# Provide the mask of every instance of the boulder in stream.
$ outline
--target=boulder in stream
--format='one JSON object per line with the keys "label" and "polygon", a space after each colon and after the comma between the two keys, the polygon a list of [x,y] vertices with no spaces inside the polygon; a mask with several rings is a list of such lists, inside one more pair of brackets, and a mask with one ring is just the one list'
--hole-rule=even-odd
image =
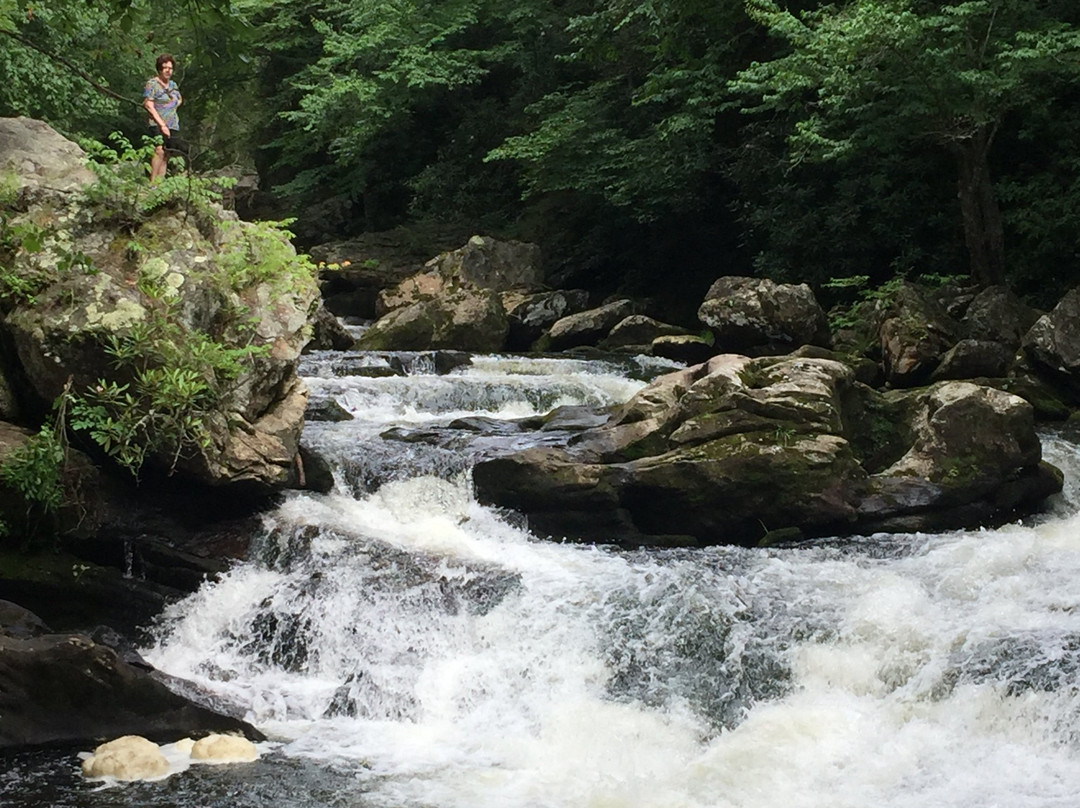
{"label": "boulder in stream", "polygon": [[478,463],[472,475],[480,501],[521,511],[539,535],[630,545],[756,544],[768,535],[846,535],[885,530],[926,530],[994,523],[1031,509],[1061,486],[1061,474],[1041,461],[1032,408],[1025,400],[995,389],[969,383],[945,382],[920,390],[881,394],[857,382],[852,368],[834,359],[796,355],[756,359],[728,354],[655,380],[617,410],[606,425],[585,431],[566,448],[535,448]]}
{"label": "boulder in stream", "polygon": [[93,745],[104,739],[133,734],[164,741],[187,735],[211,731],[239,733],[260,741],[263,735],[244,721],[211,710],[173,692],[147,668],[125,661],[116,651],[79,634],[51,634],[38,632],[33,636],[0,635],[0,750],[40,745]]}

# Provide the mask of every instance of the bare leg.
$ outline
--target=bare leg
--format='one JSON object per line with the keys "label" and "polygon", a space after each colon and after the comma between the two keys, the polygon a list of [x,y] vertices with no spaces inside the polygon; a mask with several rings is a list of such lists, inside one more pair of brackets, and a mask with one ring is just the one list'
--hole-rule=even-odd
{"label": "bare leg", "polygon": [[152,183],[165,176],[167,167],[167,156],[166,158],[164,147],[159,145],[155,149],[151,162],[150,182]]}

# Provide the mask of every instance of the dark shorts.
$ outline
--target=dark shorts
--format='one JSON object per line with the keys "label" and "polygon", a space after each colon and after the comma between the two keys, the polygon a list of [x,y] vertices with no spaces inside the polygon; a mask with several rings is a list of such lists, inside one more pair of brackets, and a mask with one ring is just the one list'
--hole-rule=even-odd
{"label": "dark shorts", "polygon": [[164,148],[170,152],[183,154],[187,155],[187,144],[182,140],[178,134],[168,137],[164,137],[159,128],[155,125],[149,125],[147,128],[147,133],[150,138],[162,137]]}

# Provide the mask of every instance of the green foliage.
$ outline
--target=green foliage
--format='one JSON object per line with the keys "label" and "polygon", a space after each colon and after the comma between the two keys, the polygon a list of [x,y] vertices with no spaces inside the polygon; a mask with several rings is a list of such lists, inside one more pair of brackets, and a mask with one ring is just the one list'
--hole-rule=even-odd
{"label": "green foliage", "polygon": [[[1000,282],[1005,267],[1002,222],[991,182],[990,164],[1001,129],[1011,115],[1041,115],[1062,91],[1061,83],[1080,74],[1080,29],[1058,15],[1061,10],[1033,0],[973,0],[944,4],[919,3],[912,0],[854,0],[839,6],[829,5],[796,15],[771,0],[751,0],[747,12],[785,44],[773,57],[749,65],[728,84],[746,113],[780,122],[789,170],[806,181],[803,166],[824,161],[848,167],[842,178],[876,173],[897,183],[934,148],[953,161],[959,205],[952,208],[953,221],[962,226],[974,277],[980,282]],[[918,218],[917,209],[900,211],[890,220],[901,234]],[[782,217],[772,217],[767,227],[789,227]],[[927,187],[937,182],[929,172],[916,181]],[[864,225],[853,220],[849,233]]]}
{"label": "green foliage", "polygon": [[[65,433],[67,416],[68,393],[66,389],[56,402],[53,417],[21,446],[6,455],[0,465],[0,485],[16,496],[24,511],[17,521],[23,529],[24,542],[28,544],[58,534],[61,529],[61,509],[66,505],[79,505],[78,482],[68,472],[68,456],[69,448]],[[0,519],[0,537],[10,532],[10,526]],[[12,512],[8,511],[9,517],[15,518]]]}
{"label": "green foliage", "polygon": [[296,253],[290,241],[293,234],[286,229],[292,221],[263,221],[248,223],[221,221],[223,236],[217,260],[218,265],[225,273],[231,289],[240,290],[262,283],[269,283],[276,294],[297,293],[317,282],[318,268],[306,255]]}
{"label": "green foliage", "polygon": [[65,460],[66,446],[62,436],[52,423],[47,423],[24,444],[6,456],[0,466],[0,482],[17,494],[25,504],[27,521],[32,522],[55,517],[63,502],[63,468]]}
{"label": "green foliage", "polygon": [[198,177],[188,173],[169,175],[151,184],[147,181],[150,160],[156,144],[144,136],[144,146],[135,147],[118,131],[109,136],[110,145],[90,140],[83,140],[82,144],[92,158],[89,164],[96,176],[95,182],[85,187],[84,196],[99,218],[121,222],[133,227],[149,219],[154,212],[165,207],[171,207],[205,222],[217,221],[219,214],[215,206],[221,202],[222,190],[234,186],[236,179],[228,177]]}
{"label": "green foliage", "polygon": [[113,358],[118,377],[131,379],[125,382],[101,379],[93,387],[73,398],[71,428],[86,432],[110,457],[137,477],[147,458],[158,454],[171,456],[170,471],[181,458],[209,447],[208,420],[251,358],[266,354],[267,348],[258,346],[229,348],[203,332],[191,330],[180,324],[175,301],[164,288],[143,280],[139,288],[152,291],[154,301],[145,320],[133,324],[125,334],[111,336],[105,350]]}
{"label": "green foliage", "polygon": [[[75,271],[94,274],[97,270],[91,259],[81,251],[73,248],[65,235],[53,227],[40,225],[31,219],[12,221],[6,213],[0,213],[0,310],[22,303],[34,305],[38,294],[60,275]],[[16,263],[20,257],[30,259]]]}

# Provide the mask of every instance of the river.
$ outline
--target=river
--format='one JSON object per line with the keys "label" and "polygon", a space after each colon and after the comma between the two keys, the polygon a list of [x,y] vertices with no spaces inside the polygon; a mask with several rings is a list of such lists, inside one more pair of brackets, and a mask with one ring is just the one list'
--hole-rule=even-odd
{"label": "river", "polygon": [[249,560],[166,611],[145,654],[158,668],[195,681],[239,706],[270,737],[257,764],[186,769],[158,782],[105,785],[80,780],[75,755],[28,753],[14,757],[0,779],[0,805],[301,808],[779,808],[1074,807],[1080,792],[1080,455],[1075,434],[1044,432],[1044,456],[1066,472],[1066,490],[1040,517],[992,530],[868,537],[787,548],[626,551],[537,539],[519,516],[480,506],[470,492],[469,469],[475,458],[543,442],[565,442],[570,416],[516,426],[561,406],[603,406],[624,400],[666,367],[658,362],[486,357],[441,375],[428,357],[407,357],[399,376],[384,357],[322,352],[306,357],[301,368],[316,403],[334,400],[356,418],[308,423],[304,441],[332,460],[337,484],[331,494],[292,493],[267,519]]}

